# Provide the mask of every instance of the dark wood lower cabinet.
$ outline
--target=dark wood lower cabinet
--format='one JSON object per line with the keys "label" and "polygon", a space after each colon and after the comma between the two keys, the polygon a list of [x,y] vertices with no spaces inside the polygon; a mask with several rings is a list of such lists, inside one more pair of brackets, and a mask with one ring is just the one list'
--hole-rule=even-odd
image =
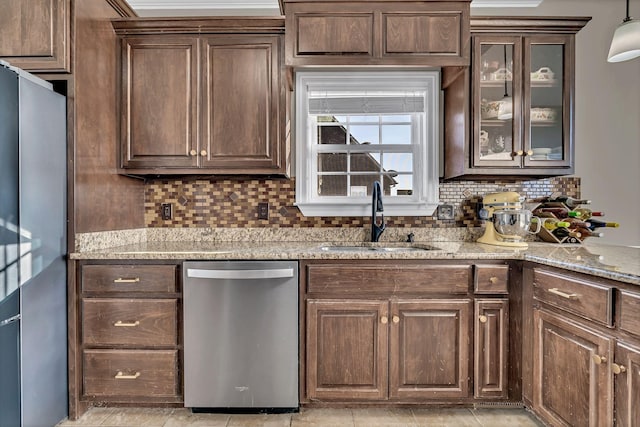
{"label": "dark wood lower cabinet", "polygon": [[180,394],[180,388],[178,372],[178,350],[109,350],[93,349],[84,351],[83,359],[84,367],[84,395],[93,397],[107,399],[112,402],[124,401],[129,402],[142,397],[155,398],[173,398]]}
{"label": "dark wood lower cabinet", "polygon": [[351,400],[355,399],[378,400],[385,399],[387,394],[388,302],[371,300],[350,301],[340,300],[308,300],[307,306],[307,397],[311,400]]}
{"label": "dark wood lower cabinet", "polygon": [[469,393],[469,327],[472,304],[470,299],[414,300],[357,300],[311,299],[307,301],[306,370],[306,393],[309,400],[369,401],[380,400],[412,401],[430,399],[466,398]]}
{"label": "dark wood lower cabinet", "polygon": [[391,302],[390,342],[389,350],[390,358],[390,377],[389,398],[406,400],[417,399],[463,398],[468,396],[469,382],[469,322],[471,310],[471,299],[448,299],[446,300],[423,300],[395,301]]}
{"label": "dark wood lower cabinet", "polygon": [[612,369],[615,376],[615,414],[616,426],[623,427],[631,427],[640,426],[640,347],[635,347],[622,343],[618,343],[616,349],[615,364],[612,365]]}
{"label": "dark wood lower cabinet", "polygon": [[182,403],[181,354],[182,350],[180,310],[181,304],[180,267],[174,263],[118,263],[85,261],[79,263],[78,276],[80,280],[78,300],[79,318],[78,369],[81,374],[80,397],[82,404],[100,406],[114,404],[171,406]]}
{"label": "dark wood lower cabinet", "polygon": [[588,427],[613,425],[613,393],[611,369],[611,362],[613,354],[613,339],[577,322],[566,320],[560,315],[539,309],[534,309],[534,347],[533,386],[534,390],[533,403],[534,409],[549,425],[560,426]]}
{"label": "dark wood lower cabinet", "polygon": [[474,337],[474,397],[479,398],[508,398],[508,366],[509,332],[508,328],[509,322],[509,299],[476,299],[475,304]]}

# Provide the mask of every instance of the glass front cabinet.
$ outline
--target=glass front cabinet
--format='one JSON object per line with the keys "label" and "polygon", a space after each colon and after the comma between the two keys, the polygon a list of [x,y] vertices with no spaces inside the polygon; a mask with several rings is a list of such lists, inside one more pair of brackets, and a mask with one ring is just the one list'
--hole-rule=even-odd
{"label": "glass front cabinet", "polygon": [[[475,175],[503,175],[548,176],[573,174],[574,170],[574,64],[575,60],[574,45],[575,33],[588,22],[588,18],[567,19],[569,22],[543,19],[510,19],[472,18],[472,61],[470,71],[459,75],[470,80],[468,115],[459,114],[458,117],[468,117],[468,140],[461,151],[459,142],[453,142],[447,132],[450,127],[445,117],[445,178]],[[445,101],[463,97],[456,96],[463,86],[453,81],[445,89]],[[451,159],[452,154],[464,152],[462,160]],[[456,108],[450,104],[446,109],[450,113]],[[474,20],[479,31],[474,32]]]}

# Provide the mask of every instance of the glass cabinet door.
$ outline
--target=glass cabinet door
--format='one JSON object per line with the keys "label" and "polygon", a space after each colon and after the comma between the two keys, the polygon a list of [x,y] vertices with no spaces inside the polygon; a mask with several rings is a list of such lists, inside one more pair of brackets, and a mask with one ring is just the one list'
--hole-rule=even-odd
{"label": "glass cabinet door", "polygon": [[570,44],[570,38],[562,36],[537,36],[525,38],[524,51],[524,150],[529,154],[525,158],[525,167],[562,167],[571,165],[570,133],[572,128],[570,121],[570,98],[567,83],[573,81],[568,59]]}
{"label": "glass cabinet door", "polygon": [[521,64],[520,39],[515,37],[501,37],[478,36],[474,38],[473,76],[473,115],[473,167],[522,167],[522,158],[518,153],[522,151],[521,134]]}

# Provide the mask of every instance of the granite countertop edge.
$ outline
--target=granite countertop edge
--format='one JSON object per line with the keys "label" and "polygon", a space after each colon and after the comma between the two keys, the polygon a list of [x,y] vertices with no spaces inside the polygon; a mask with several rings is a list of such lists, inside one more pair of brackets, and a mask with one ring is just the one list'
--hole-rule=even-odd
{"label": "granite countertop edge", "polygon": [[640,249],[631,247],[602,245],[591,247],[580,245],[563,245],[533,242],[527,249],[515,249],[468,242],[415,242],[414,246],[433,247],[433,250],[384,252],[378,251],[356,251],[326,250],[326,246],[347,245],[367,245],[366,243],[322,242],[182,242],[145,242],[93,251],[71,253],[70,258],[74,260],[264,260],[309,260],[313,259],[356,260],[374,259],[407,260],[523,260],[632,284],[640,285]]}

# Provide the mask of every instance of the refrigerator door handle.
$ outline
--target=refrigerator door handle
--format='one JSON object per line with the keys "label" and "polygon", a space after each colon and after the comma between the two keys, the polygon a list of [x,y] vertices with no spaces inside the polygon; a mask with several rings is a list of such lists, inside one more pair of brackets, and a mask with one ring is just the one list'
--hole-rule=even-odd
{"label": "refrigerator door handle", "polygon": [[0,321],[0,327],[2,327],[12,323],[16,321],[20,320],[21,316],[22,315],[18,314],[16,315],[11,317],[4,320]]}

